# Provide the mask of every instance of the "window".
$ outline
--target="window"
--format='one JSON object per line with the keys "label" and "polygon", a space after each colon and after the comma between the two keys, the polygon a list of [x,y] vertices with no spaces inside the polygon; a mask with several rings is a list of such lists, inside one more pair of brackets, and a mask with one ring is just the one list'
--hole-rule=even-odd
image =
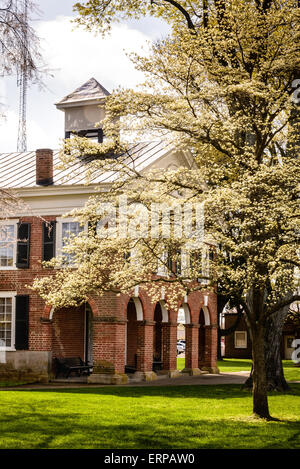
{"label": "window", "polygon": [[14,269],[16,266],[16,249],[17,227],[17,221],[4,222],[0,224],[0,269]]}
{"label": "window", "polygon": [[168,274],[168,270],[166,265],[168,262],[169,257],[167,251],[163,251],[160,255],[158,260],[157,275],[162,276],[167,276]]}
{"label": "window", "polygon": [[236,331],[235,334],[234,338],[235,348],[247,348],[247,332],[245,331]]}
{"label": "window", "polygon": [[99,143],[103,143],[103,132],[102,127],[98,129],[83,130],[76,132],[72,132],[68,131],[64,134],[66,139],[71,138],[75,135],[76,135],[80,137],[88,138]]}
{"label": "window", "polygon": [[1,292],[0,295],[0,350],[14,350],[15,328],[15,293],[5,293]]}
{"label": "window", "polygon": [[79,233],[83,231],[87,231],[87,226],[82,225],[78,222],[71,218],[64,218],[57,220],[57,250],[58,254],[62,254],[66,259],[66,264],[71,264],[74,254],[64,252],[63,248],[68,245],[69,240],[73,237],[76,237]]}

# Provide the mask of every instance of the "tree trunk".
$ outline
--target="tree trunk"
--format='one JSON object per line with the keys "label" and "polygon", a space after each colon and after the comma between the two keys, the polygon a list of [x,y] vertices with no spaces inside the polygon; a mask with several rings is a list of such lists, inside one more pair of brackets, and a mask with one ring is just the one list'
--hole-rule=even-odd
{"label": "tree trunk", "polygon": [[[289,305],[288,307],[283,308],[269,318],[267,322],[265,337],[265,360],[267,384],[267,391],[284,391],[290,389],[284,377],[281,355],[281,345],[283,325],[289,310]],[[243,386],[249,389],[253,387],[253,381],[252,377],[253,373],[253,366],[250,375]]]}
{"label": "tree trunk", "polygon": [[283,325],[289,310],[289,305],[288,307],[283,308],[269,318],[267,322],[267,326],[265,342],[266,373],[267,379],[267,390],[270,391],[274,390],[279,391],[283,391],[289,389],[289,387],[284,377],[281,354],[281,346]]}
{"label": "tree trunk", "polygon": [[264,343],[265,345],[265,328],[260,324],[257,328],[255,325],[254,331],[252,328],[252,348],[253,370],[252,376],[253,382],[253,414],[258,417],[267,419],[271,419],[268,406],[267,387]]}

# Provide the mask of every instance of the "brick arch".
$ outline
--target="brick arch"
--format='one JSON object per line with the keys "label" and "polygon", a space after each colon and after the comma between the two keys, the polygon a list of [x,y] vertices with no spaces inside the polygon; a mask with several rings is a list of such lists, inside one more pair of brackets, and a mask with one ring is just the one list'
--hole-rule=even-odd
{"label": "brick arch", "polygon": [[208,306],[204,305],[202,305],[200,309],[199,314],[200,315],[202,309],[204,315],[205,325],[206,326],[210,326],[211,324],[211,316],[210,311]]}
{"label": "brick arch", "polygon": [[[180,305],[178,309],[179,310],[181,307],[184,311],[185,319],[185,324],[190,324],[192,321],[191,308],[187,301],[183,301]],[[177,317],[178,315],[178,311],[177,312]]]}
{"label": "brick arch", "polygon": [[45,305],[43,315],[43,319],[50,320],[52,319],[53,313],[53,309],[52,305]]}
{"label": "brick arch", "polygon": [[[44,309],[44,318],[50,320],[50,322],[53,318],[53,315],[55,311],[52,305],[46,305]],[[96,303],[92,298],[88,298],[88,299],[87,303],[90,305],[92,313],[94,317],[99,315],[99,312],[98,307]]]}
{"label": "brick arch", "polygon": [[95,317],[99,316],[99,310],[97,304],[95,300],[91,298],[88,298],[87,304],[88,303],[90,305],[93,317]]}
{"label": "brick arch", "polygon": [[162,322],[164,323],[169,322],[170,318],[170,314],[166,306],[166,304],[165,300],[161,300],[157,303],[159,303],[161,308],[162,314]]}
{"label": "brick arch", "polygon": [[143,304],[140,298],[138,297],[132,297],[135,307],[136,311],[137,321],[142,321],[144,318],[144,313]]}

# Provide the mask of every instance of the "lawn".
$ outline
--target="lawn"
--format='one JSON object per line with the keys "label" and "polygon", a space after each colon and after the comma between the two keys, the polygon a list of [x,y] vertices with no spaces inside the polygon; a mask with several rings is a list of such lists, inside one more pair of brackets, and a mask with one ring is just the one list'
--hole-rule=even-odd
{"label": "lawn", "polygon": [[[223,359],[222,361],[218,361],[218,367],[221,372],[230,372],[247,371],[251,370],[251,359]],[[287,381],[300,381],[300,368],[295,367],[293,362],[289,360],[283,360],[284,374]],[[180,370],[184,368],[185,364],[185,359],[180,357],[177,360],[177,366]]]}
{"label": "lawn", "polygon": [[134,449],[227,448],[300,448],[300,385],[294,384],[288,393],[281,394],[275,393],[270,395],[269,399],[271,414],[281,420],[269,422],[255,420],[251,417],[252,395],[235,385],[156,387],[112,387],[28,391],[24,390],[10,391],[1,389],[0,448],[73,448]]}

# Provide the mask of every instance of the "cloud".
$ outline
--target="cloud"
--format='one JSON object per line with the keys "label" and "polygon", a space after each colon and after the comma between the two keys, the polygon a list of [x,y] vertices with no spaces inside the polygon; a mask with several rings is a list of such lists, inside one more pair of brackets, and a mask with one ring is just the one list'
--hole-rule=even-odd
{"label": "cloud", "polygon": [[[16,111],[6,110],[5,114],[5,118],[0,120],[0,153],[17,152],[18,125],[19,120]],[[27,133],[27,140],[30,142],[35,142],[34,149],[39,148],[45,147],[48,139],[47,132],[43,128],[38,122],[31,120],[28,126]],[[31,146],[28,150],[33,149]]]}
{"label": "cloud", "polygon": [[[145,79],[143,74],[136,70],[125,53],[134,52],[145,54],[148,49],[147,41],[151,39],[148,35],[126,24],[113,26],[111,34],[103,39],[100,35],[96,36],[81,29],[76,28],[71,23],[71,17],[59,16],[54,20],[36,22],[35,28],[41,40],[41,52],[52,76],[47,76],[45,80],[46,90],[42,91],[35,87],[29,88],[27,103],[28,150],[40,147],[58,148],[60,140],[64,136],[63,119],[63,114],[55,108],[54,104],[92,77],[96,78],[102,85],[110,91],[119,86],[134,87]],[[18,114],[17,89],[14,80],[9,79],[6,90],[7,119],[0,121],[0,152],[16,151],[17,144]],[[5,93],[5,88],[0,88],[0,93]]]}
{"label": "cloud", "polygon": [[111,34],[104,38],[74,27],[70,21],[70,17],[60,17],[53,21],[41,22],[37,28],[38,35],[43,38],[42,45],[44,49],[44,58],[49,67],[54,69],[55,80],[59,82],[64,88],[64,93],[67,94],[93,76],[105,86],[112,89],[119,85],[133,87],[143,79],[142,73],[135,70],[126,53],[131,51],[143,53],[143,47],[147,48],[146,43],[150,37],[137,30],[131,29],[126,24],[113,26]]}

